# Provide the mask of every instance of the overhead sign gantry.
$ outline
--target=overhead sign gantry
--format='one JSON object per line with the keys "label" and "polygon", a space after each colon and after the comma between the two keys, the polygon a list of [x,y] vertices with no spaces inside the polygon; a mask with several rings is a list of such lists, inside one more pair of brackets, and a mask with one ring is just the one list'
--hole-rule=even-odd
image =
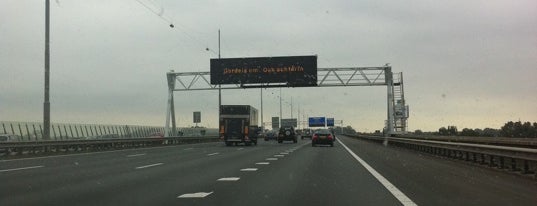
{"label": "overhead sign gantry", "polygon": [[[317,68],[317,56],[291,56],[289,57],[266,57],[244,58],[211,59],[211,72],[176,72],[172,71],[167,73],[168,87],[168,99],[165,132],[165,136],[173,136],[176,132],[176,127],[174,105],[174,91],[183,91],[258,88],[281,87],[336,87],[359,86],[387,86],[387,108],[386,135],[407,132],[408,106],[405,105],[402,73],[393,74],[391,66],[369,67],[323,68]],[[170,119],[172,124],[170,129]]]}
{"label": "overhead sign gantry", "polygon": [[317,86],[317,56],[287,56],[285,57],[266,57],[244,58],[233,58],[211,59],[210,66],[210,82],[212,85],[233,84],[238,84],[242,87],[251,87],[262,86],[259,84],[271,84],[277,86],[287,86],[291,87],[310,86]]}

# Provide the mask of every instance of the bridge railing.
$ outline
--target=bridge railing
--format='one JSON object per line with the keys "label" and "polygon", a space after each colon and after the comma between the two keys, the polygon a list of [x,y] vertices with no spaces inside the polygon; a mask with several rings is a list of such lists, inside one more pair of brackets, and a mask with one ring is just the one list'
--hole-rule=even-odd
{"label": "bridge railing", "polygon": [[[53,123],[52,122],[50,130],[50,140],[68,140],[91,139],[118,138],[129,138],[146,137],[156,133],[163,133],[164,129],[163,127],[151,126],[129,125],[117,125],[95,124],[75,124]],[[36,122],[22,122],[0,121],[0,133],[16,135],[16,141],[38,141],[43,140],[43,124]]]}
{"label": "bridge railing", "polygon": [[36,155],[54,153],[82,152],[89,151],[115,150],[133,148],[159,146],[182,144],[202,143],[207,142],[213,142],[221,140],[216,136],[197,136],[195,137],[181,136],[179,137],[152,137],[134,138],[112,139],[80,140],[67,140],[57,141],[53,140],[43,141],[32,141],[10,142],[0,142],[0,151],[3,157],[7,157],[19,155]]}
{"label": "bridge railing", "polygon": [[[58,141],[81,140],[111,139],[120,138],[139,138],[163,135],[164,133],[164,127],[152,126],[130,125],[87,124],[56,123],[52,123],[50,130],[50,140]],[[14,141],[18,142],[27,141],[43,141],[43,124],[38,122],[26,122],[0,121],[0,134],[10,134],[15,136]],[[215,128],[195,127],[183,127],[178,128],[177,135],[184,136],[210,136],[217,135],[219,131]]]}
{"label": "bridge railing", "polygon": [[[537,178],[537,149],[518,146],[508,146],[498,145],[497,141],[495,145],[480,143],[452,142],[448,141],[419,139],[406,137],[385,137],[369,135],[346,135],[346,136],[374,141],[388,145],[396,146],[444,157],[462,160],[500,169],[529,175],[533,174],[533,178]],[[513,145],[511,144],[505,143],[505,145]]]}

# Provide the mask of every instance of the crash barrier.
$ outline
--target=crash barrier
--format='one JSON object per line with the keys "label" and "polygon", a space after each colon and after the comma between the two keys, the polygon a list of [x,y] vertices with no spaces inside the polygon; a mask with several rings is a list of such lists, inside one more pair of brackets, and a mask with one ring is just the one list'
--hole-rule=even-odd
{"label": "crash barrier", "polygon": [[[93,124],[76,124],[52,123],[50,130],[50,140],[86,140],[103,139],[126,138],[135,138],[146,137],[163,136],[164,132],[164,127],[152,126],[128,125],[115,125]],[[6,134],[14,136],[10,141],[39,141],[43,140],[43,124],[38,122],[24,122],[0,121],[0,134]],[[176,133],[169,136],[214,136],[218,135],[218,128],[192,127],[182,127],[177,129]]]}
{"label": "crash barrier", "polygon": [[399,137],[384,137],[368,135],[345,135],[350,137],[364,139],[386,144],[414,150],[421,152],[470,162],[512,172],[517,172],[526,175],[532,175],[534,179],[537,179],[537,149],[531,148],[493,145],[457,142],[451,142],[432,140],[415,139]]}
{"label": "crash barrier", "polygon": [[178,136],[176,137],[165,137],[143,138],[101,139],[103,140],[80,140],[46,141],[35,141],[13,142],[0,142],[0,149],[1,157],[10,157],[20,155],[31,155],[42,154],[78,152],[92,151],[115,150],[132,148],[149,147],[183,144],[188,144],[221,141],[217,136],[192,137]]}
{"label": "crash barrier", "polygon": [[[125,125],[115,125],[93,124],[74,124],[52,123],[50,129],[50,140],[68,140],[91,139],[122,138],[143,137],[147,137],[157,133],[163,133],[164,129],[163,127],[151,126]],[[0,133],[15,135],[16,139],[13,141],[38,141],[43,140],[43,124],[35,122],[20,122],[2,121],[0,124]]]}

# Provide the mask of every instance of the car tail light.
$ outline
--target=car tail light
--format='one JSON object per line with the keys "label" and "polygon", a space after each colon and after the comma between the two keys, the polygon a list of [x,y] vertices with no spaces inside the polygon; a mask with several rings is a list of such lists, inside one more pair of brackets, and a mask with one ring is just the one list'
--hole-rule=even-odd
{"label": "car tail light", "polygon": [[331,134],[329,134],[328,137],[329,140],[332,140],[333,138]]}
{"label": "car tail light", "polygon": [[318,137],[317,133],[316,135],[315,133],[312,138],[313,139],[317,139]]}
{"label": "car tail light", "polygon": [[249,140],[249,137],[247,136],[245,136],[245,140]]}

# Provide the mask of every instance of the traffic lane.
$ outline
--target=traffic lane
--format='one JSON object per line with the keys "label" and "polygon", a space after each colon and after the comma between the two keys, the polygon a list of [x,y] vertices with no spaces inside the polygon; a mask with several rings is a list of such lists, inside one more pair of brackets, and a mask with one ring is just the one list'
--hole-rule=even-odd
{"label": "traffic lane", "polygon": [[[206,157],[206,150],[221,148],[221,144],[212,144],[212,146],[204,145],[200,145],[200,150],[185,150],[175,147],[164,147],[147,150],[144,156],[128,157],[133,151],[98,153],[84,155],[62,156],[47,158],[32,159],[24,161],[41,161],[46,160],[45,167],[33,170],[15,171],[0,174],[4,180],[0,187],[5,188],[6,200],[32,200],[32,198],[27,198],[32,194],[46,194],[52,191],[62,190],[66,188],[72,188],[78,185],[90,185],[94,184],[98,186],[111,182],[109,177],[114,177],[121,176],[125,173],[138,168],[160,163],[169,162],[173,162],[167,159],[173,159],[173,161],[188,161],[186,160]],[[36,195],[36,199],[48,198],[56,195],[51,192],[51,196],[45,195]],[[135,154],[141,154],[139,150]],[[177,154],[169,154],[174,151]],[[159,155],[160,152],[166,156]]]}
{"label": "traffic lane", "polygon": [[378,143],[350,138],[340,135],[342,141],[357,154],[419,205],[534,205],[537,201],[537,186],[535,181],[489,168],[485,168],[459,161],[432,156],[396,147],[386,147]]}
{"label": "traffic lane", "polygon": [[278,149],[282,147],[290,147],[294,145],[287,145],[261,144],[257,147],[244,148],[240,147],[226,147],[221,144],[216,144],[211,147],[204,148],[204,152],[213,151],[221,151],[216,155],[208,156],[208,154],[185,155],[183,150],[176,150],[177,154],[168,155],[164,158],[160,157],[155,159],[165,164],[136,170],[131,163],[131,159],[124,157],[122,161],[114,161],[118,158],[104,157],[100,154],[95,156],[97,165],[81,164],[81,168],[65,167],[49,167],[39,171],[26,171],[18,174],[27,174],[17,178],[9,178],[10,181],[3,185],[6,197],[0,200],[1,205],[17,203],[17,205],[26,204],[45,204],[52,205],[72,203],[77,205],[84,203],[89,205],[102,204],[110,205],[129,204],[148,205],[154,201],[175,200],[177,193],[190,191],[202,182],[213,183],[216,177],[225,174],[226,168],[234,168],[238,164],[258,155],[263,156],[271,152],[271,148]]}
{"label": "traffic lane", "polygon": [[[145,170],[128,180],[119,181],[135,184],[131,187],[124,188],[119,182],[118,190],[123,192],[112,195],[108,194],[103,194],[97,195],[91,194],[86,197],[92,200],[88,205],[101,204],[112,205],[118,205],[120,200],[120,205],[175,205],[178,200],[179,195],[191,193],[204,192],[207,185],[213,185],[217,183],[217,179],[224,177],[229,177],[235,173],[236,169],[244,165],[250,164],[251,159],[256,159],[265,156],[272,150],[282,148],[291,147],[294,145],[259,145],[257,150],[239,150],[245,152],[238,152],[228,153],[220,155],[208,156],[204,158],[193,159],[186,162],[177,162],[159,167],[152,168]],[[236,151],[239,148],[233,147],[222,147],[226,150],[232,150]],[[78,200],[71,200],[75,203]],[[144,185],[136,187],[134,185]]]}
{"label": "traffic lane", "polygon": [[[30,188],[37,190],[44,186],[52,183],[77,181],[81,178],[86,178],[91,179],[111,173],[121,173],[124,167],[133,168],[159,163],[158,161],[169,156],[177,156],[181,158],[191,158],[192,155],[204,155],[208,151],[217,149],[222,145],[213,143],[207,144],[196,145],[197,148],[190,147],[182,150],[185,147],[171,147],[149,148],[138,150],[133,150],[110,152],[105,152],[89,153],[82,155],[73,155],[53,156],[45,158],[31,158],[2,162],[2,168],[10,168],[0,170],[0,175],[7,178],[2,185],[10,188],[10,191],[17,193],[18,190],[27,190]],[[56,180],[58,174],[62,174],[61,179]],[[79,172],[61,172],[72,170]]]}
{"label": "traffic lane", "polygon": [[[225,182],[207,186],[201,191],[212,191],[213,193],[204,198],[181,199],[178,203],[182,205],[218,205],[223,203],[227,205],[357,205],[401,205],[399,201],[376,179],[363,167],[355,160],[349,154],[337,141],[333,147],[326,146],[312,147],[310,140],[298,141],[303,147],[288,153],[283,149],[273,155],[286,154],[267,165],[258,165],[254,164],[243,166],[245,168],[253,167],[259,170],[250,172],[241,171],[238,167],[234,176],[239,176],[240,180],[233,182]],[[263,158],[253,162],[266,161]]]}
{"label": "traffic lane", "polygon": [[74,162],[74,160],[84,160],[89,159],[89,160],[109,158],[112,155],[118,155],[116,156],[127,155],[146,153],[155,150],[160,150],[159,154],[167,151],[172,152],[176,150],[181,148],[186,149],[190,148],[195,149],[212,148],[221,143],[212,143],[204,143],[196,144],[178,145],[157,147],[141,148],[118,150],[102,151],[82,153],[61,153],[57,155],[46,156],[40,157],[30,157],[26,158],[14,159],[0,160],[0,169],[23,167],[27,165],[44,164],[53,164],[64,161],[69,162]]}

